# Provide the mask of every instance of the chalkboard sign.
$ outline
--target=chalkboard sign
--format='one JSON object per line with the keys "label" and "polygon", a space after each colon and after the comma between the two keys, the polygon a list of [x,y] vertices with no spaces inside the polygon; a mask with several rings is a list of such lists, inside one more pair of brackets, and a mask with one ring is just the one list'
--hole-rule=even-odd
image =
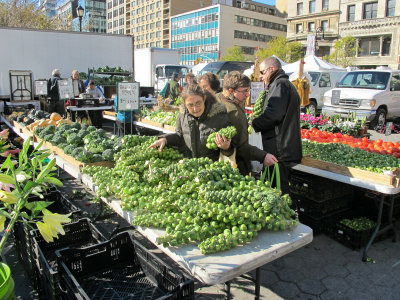
{"label": "chalkboard sign", "polygon": [[35,95],[39,96],[40,95],[46,95],[48,94],[47,87],[47,81],[40,80],[36,80],[35,82],[34,80],[35,94]]}
{"label": "chalkboard sign", "polygon": [[73,87],[72,80],[71,78],[67,78],[69,79],[59,80],[58,81],[59,96],[60,100],[73,99],[74,97]]}
{"label": "chalkboard sign", "polygon": [[264,82],[251,82],[250,99],[250,103],[252,104],[256,103],[256,101],[259,95],[264,89]]}
{"label": "chalkboard sign", "polygon": [[139,95],[140,87],[139,82],[122,82],[118,83],[118,104],[117,102],[118,107],[118,111],[127,111],[138,110],[139,108]]}

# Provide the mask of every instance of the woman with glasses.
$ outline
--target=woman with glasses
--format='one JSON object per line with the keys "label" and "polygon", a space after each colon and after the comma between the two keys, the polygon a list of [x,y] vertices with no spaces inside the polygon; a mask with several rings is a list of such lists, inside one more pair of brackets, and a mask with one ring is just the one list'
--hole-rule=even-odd
{"label": "woman with glasses", "polygon": [[197,85],[186,88],[182,95],[182,108],[178,116],[176,124],[176,133],[164,135],[151,145],[149,148],[158,147],[161,152],[165,145],[174,146],[185,146],[190,150],[192,158],[209,157],[215,161],[219,160],[220,152],[224,155],[229,156],[233,154],[233,149],[231,145],[231,141],[222,136],[217,134],[215,141],[219,149],[217,150],[208,149],[206,146],[208,136],[212,133],[231,125],[225,106],[218,102],[210,93],[204,91]]}
{"label": "woman with glasses", "polygon": [[256,147],[249,144],[248,126],[248,122],[245,111],[245,103],[250,91],[250,79],[246,76],[237,71],[233,71],[225,75],[224,80],[222,93],[217,95],[218,100],[225,105],[232,124],[236,127],[237,135],[235,138],[236,150],[236,162],[239,170],[242,175],[248,175],[251,171],[251,160],[270,165],[274,164],[277,160],[274,156]]}

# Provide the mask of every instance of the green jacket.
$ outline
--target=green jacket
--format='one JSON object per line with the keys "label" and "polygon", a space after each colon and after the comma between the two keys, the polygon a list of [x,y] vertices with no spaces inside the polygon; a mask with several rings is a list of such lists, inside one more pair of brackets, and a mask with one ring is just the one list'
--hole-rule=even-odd
{"label": "green jacket", "polygon": [[179,113],[176,125],[176,133],[163,135],[167,140],[167,145],[174,146],[186,146],[191,153],[193,158],[204,157],[208,157],[215,161],[219,160],[220,151],[224,155],[232,155],[233,151],[232,147],[226,151],[222,150],[213,150],[206,148],[207,139],[210,134],[231,125],[226,109],[221,103],[217,102],[212,103],[208,100],[206,100],[204,113],[198,118],[197,118],[190,114],[187,109],[185,109]]}
{"label": "green jacket", "polygon": [[170,98],[171,100],[175,100],[179,95],[181,91],[180,90],[180,86],[178,82],[174,80],[169,80],[171,81],[168,81],[169,86],[169,90],[165,98]]}
{"label": "green jacket", "polygon": [[248,123],[244,108],[238,104],[233,101],[231,101],[224,96],[222,92],[217,95],[217,100],[224,104],[226,108],[231,122],[235,127],[237,131],[237,135],[234,139],[234,144],[236,147],[236,161],[239,171],[244,175],[248,175],[251,171],[251,160],[254,160],[263,163],[265,156],[267,152],[249,144]]}

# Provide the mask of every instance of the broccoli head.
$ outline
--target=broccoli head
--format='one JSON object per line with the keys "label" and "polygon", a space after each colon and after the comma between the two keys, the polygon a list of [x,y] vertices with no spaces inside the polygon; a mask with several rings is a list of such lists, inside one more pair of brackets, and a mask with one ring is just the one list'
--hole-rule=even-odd
{"label": "broccoli head", "polygon": [[60,144],[66,143],[66,141],[64,137],[60,136],[55,134],[51,140],[50,139],[51,144],[56,145],[56,146]]}
{"label": "broccoli head", "polygon": [[58,144],[57,147],[63,149],[67,147],[68,146],[70,146],[66,143],[60,143],[62,144]]}
{"label": "broccoli head", "polygon": [[73,145],[69,145],[64,148],[64,152],[67,154],[72,154],[72,152],[77,148]]}
{"label": "broccoli head", "polygon": [[93,132],[97,130],[95,126],[90,126],[86,129],[90,132]]}
{"label": "broccoli head", "polygon": [[71,154],[73,157],[77,157],[78,155],[82,153],[83,155],[84,149],[83,147],[76,147],[72,152]]}
{"label": "broccoli head", "polygon": [[114,161],[114,157],[113,159],[114,154],[113,150],[109,149],[106,149],[102,154],[103,159],[106,161]]}
{"label": "broccoli head", "polygon": [[97,162],[104,161],[103,156],[99,154],[94,154],[92,160],[92,162]]}
{"label": "broccoli head", "polygon": [[70,125],[66,123],[63,123],[59,125],[57,129],[57,131],[61,131],[63,132],[70,129],[71,127]]}
{"label": "broccoli head", "polygon": [[82,129],[77,133],[77,134],[79,138],[83,139],[85,136],[89,134],[89,131]]}
{"label": "broccoli head", "polygon": [[71,123],[71,128],[76,128],[74,129],[80,130],[81,128],[81,124],[76,122],[72,124]]}
{"label": "broccoli head", "polygon": [[41,134],[39,133],[41,132],[46,128],[44,127],[36,127],[34,133],[37,135]]}
{"label": "broccoli head", "polygon": [[81,138],[80,139],[76,133],[73,133],[71,134],[67,137],[67,143],[71,145],[78,146],[84,145],[83,144],[83,142]]}
{"label": "broccoli head", "polygon": [[83,130],[87,130],[89,126],[87,123],[83,123],[82,125],[81,123],[81,129]]}
{"label": "broccoli head", "polygon": [[55,134],[49,133],[51,134],[47,134],[43,136],[43,140],[46,141],[51,141],[54,135]]}
{"label": "broccoli head", "polygon": [[101,137],[106,137],[106,131],[102,129],[98,129],[94,132]]}

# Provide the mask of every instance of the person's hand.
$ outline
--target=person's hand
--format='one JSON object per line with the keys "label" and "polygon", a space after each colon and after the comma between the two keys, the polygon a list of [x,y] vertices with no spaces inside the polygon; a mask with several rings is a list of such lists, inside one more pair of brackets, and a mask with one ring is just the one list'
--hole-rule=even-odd
{"label": "person's hand", "polygon": [[228,150],[230,147],[231,140],[230,139],[226,139],[226,137],[219,134],[217,134],[215,138],[216,145],[221,149],[224,150]]}
{"label": "person's hand", "polygon": [[104,103],[105,102],[105,98],[104,97],[100,97],[99,100],[100,103]]}
{"label": "person's hand", "polygon": [[149,146],[149,148],[152,148],[159,147],[159,151],[161,152],[165,146],[167,141],[166,138],[161,138],[157,140],[154,143]]}
{"label": "person's hand", "polygon": [[273,155],[269,153],[267,153],[264,159],[263,163],[267,166],[271,166],[278,162],[277,158]]}

